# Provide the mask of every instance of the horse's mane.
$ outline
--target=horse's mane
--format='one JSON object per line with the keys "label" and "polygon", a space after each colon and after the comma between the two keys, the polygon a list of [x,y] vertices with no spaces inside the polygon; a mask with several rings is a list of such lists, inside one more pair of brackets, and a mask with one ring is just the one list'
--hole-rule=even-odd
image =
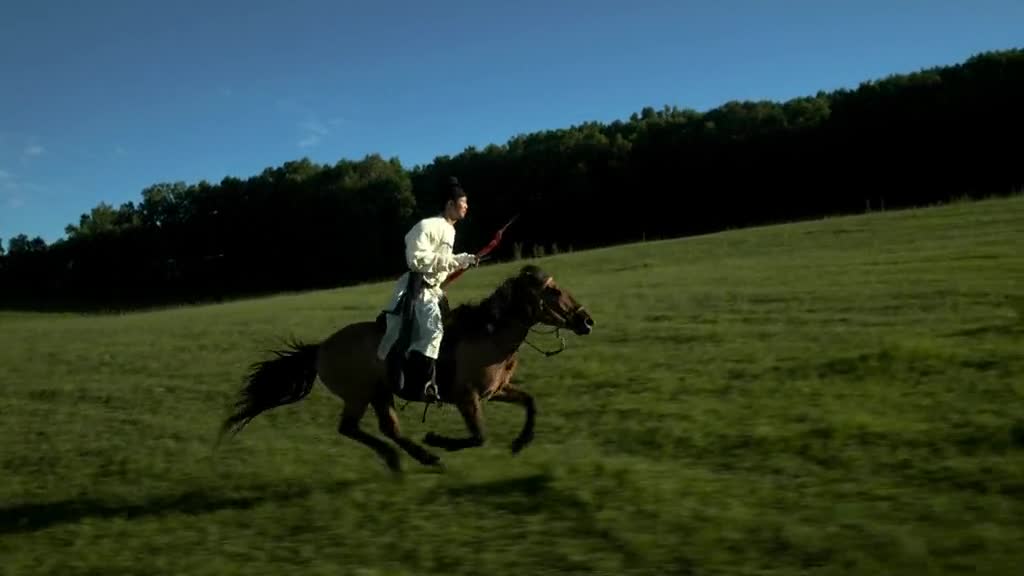
{"label": "horse's mane", "polygon": [[515,284],[531,279],[543,281],[546,276],[539,268],[533,265],[528,265],[523,267],[517,275],[506,278],[490,295],[477,302],[464,303],[453,309],[446,317],[444,322],[446,335],[454,336],[453,341],[465,336],[489,334],[489,327],[493,328],[495,324],[517,312],[517,304],[526,304],[515,301],[516,295]]}
{"label": "horse's mane", "polygon": [[488,296],[478,302],[464,303],[451,310],[445,321],[445,334],[457,337],[487,333],[488,325],[492,325],[507,315],[505,313],[512,303],[514,277],[504,281]]}

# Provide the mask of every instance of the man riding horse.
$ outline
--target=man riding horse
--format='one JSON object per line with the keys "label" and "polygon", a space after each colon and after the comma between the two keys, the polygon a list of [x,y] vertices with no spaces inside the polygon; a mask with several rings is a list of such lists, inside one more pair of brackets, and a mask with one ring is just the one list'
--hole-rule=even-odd
{"label": "man riding horse", "polygon": [[[405,235],[408,270],[397,282],[388,308],[374,320],[349,323],[317,343],[292,342],[287,349],[274,351],[274,358],[254,363],[230,415],[222,423],[218,443],[225,434],[235,435],[258,415],[276,407],[297,403],[310,394],[317,379],[344,403],[337,430],[342,435],[373,449],[395,473],[401,471],[397,446],[423,465],[443,467],[439,457],[402,433],[394,403],[394,396],[410,401],[444,401],[457,407],[466,425],[467,436],[446,436],[430,432],[422,439],[425,445],[453,451],[482,446],[485,442],[482,403],[488,401],[518,404],[526,411],[523,426],[510,447],[517,454],[533,440],[536,410],[533,396],[511,380],[518,364],[518,349],[534,326],[539,324],[585,336],[593,331],[594,319],[569,290],[536,265],[525,265],[479,302],[463,304],[449,312],[443,289],[444,283],[476,263],[497,245],[504,226],[478,254],[453,254],[454,224],[466,216],[466,195],[454,177],[445,188],[443,213],[421,220]],[[361,428],[359,423],[370,407],[377,416],[378,428],[395,447]]]}
{"label": "man riding horse", "polygon": [[450,273],[478,264],[478,257],[468,253],[453,254],[455,235],[454,224],[465,218],[468,208],[466,195],[456,177],[451,177],[443,191],[442,198],[444,205],[441,213],[421,220],[410,229],[405,237],[405,258],[409,270],[398,279],[388,306],[385,311],[386,331],[378,347],[377,356],[387,362],[389,383],[392,389],[404,397],[412,396],[411,391],[402,391],[407,385],[423,386],[422,399],[427,402],[440,401],[436,365],[443,337],[443,309],[447,309],[442,284]]}

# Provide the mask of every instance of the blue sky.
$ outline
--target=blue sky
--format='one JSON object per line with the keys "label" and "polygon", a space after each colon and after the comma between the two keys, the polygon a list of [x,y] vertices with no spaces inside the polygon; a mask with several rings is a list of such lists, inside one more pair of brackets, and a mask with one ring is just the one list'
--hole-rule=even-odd
{"label": "blue sky", "polygon": [[635,0],[459,1],[225,0],[7,0],[0,5],[0,239],[23,233],[53,241],[63,236],[63,228],[103,200],[115,206],[139,198],[142,188],[157,182],[219,180],[228,175],[244,178],[302,156],[328,163],[372,153],[398,158],[408,167],[474,146],[505,142],[513,135],[594,120],[624,119],[645,106],[673,105],[705,110],[732,99],[784,99],[858,84],[862,80],[958,62],[980,51],[1024,47],[1024,3],[1020,0],[762,0]]}

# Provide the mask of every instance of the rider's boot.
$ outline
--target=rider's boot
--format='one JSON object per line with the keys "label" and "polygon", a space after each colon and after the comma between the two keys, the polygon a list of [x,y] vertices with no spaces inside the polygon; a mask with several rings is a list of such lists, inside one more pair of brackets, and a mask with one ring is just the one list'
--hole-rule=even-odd
{"label": "rider's boot", "polygon": [[409,356],[406,362],[405,376],[407,382],[424,382],[423,395],[423,400],[428,403],[440,402],[439,390],[436,381],[436,361],[432,358],[426,356],[418,351],[410,351]]}

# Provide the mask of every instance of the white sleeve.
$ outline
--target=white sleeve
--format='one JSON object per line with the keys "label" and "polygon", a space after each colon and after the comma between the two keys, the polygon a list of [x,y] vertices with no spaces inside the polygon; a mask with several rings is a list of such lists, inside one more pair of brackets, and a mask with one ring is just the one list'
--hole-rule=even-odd
{"label": "white sleeve", "polygon": [[410,269],[425,274],[434,274],[454,271],[460,267],[458,262],[452,255],[445,255],[437,251],[429,230],[420,222],[410,230],[406,238],[406,259]]}

